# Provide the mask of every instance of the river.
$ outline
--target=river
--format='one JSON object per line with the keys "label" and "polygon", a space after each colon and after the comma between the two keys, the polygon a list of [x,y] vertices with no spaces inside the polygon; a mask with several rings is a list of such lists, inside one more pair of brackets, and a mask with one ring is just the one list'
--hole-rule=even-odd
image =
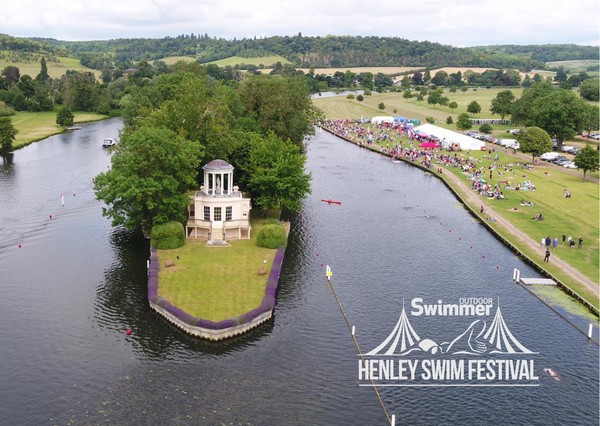
{"label": "river", "polygon": [[[356,347],[325,278],[323,263],[332,265],[334,286],[363,351],[374,349],[390,334],[404,306],[409,312],[411,299],[419,297],[432,304],[472,297],[493,298],[513,335],[536,355],[527,356],[535,361],[539,387],[489,387],[379,388],[387,411],[396,416],[397,424],[596,424],[598,417],[598,348],[510,278],[516,266],[525,277],[539,276],[497,241],[463,209],[442,183],[419,170],[356,147],[326,133],[318,133],[309,141],[307,169],[312,173],[312,194],[304,203],[302,214],[294,217],[273,320],[245,336],[215,344],[191,338],[170,326],[150,310],[146,298],[147,242],[137,233],[111,226],[93,192],[93,177],[110,166],[110,156],[100,145],[104,137],[117,137],[122,121],[111,119],[82,125],[82,130],[56,135],[15,152],[0,168],[0,286],[3,302],[0,312],[0,417],[5,425],[75,424],[382,425],[387,421],[372,388],[358,386]],[[423,336],[438,342],[463,330],[470,321],[457,317],[411,317],[411,324]],[[551,366],[562,377],[559,383],[543,372]],[[342,206],[322,203],[320,198],[342,199]]]}

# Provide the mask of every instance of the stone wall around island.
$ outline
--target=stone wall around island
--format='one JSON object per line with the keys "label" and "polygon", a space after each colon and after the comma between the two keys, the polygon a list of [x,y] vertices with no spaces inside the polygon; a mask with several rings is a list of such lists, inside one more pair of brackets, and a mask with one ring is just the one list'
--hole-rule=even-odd
{"label": "stone wall around island", "polygon": [[260,306],[240,316],[216,322],[195,317],[184,311],[158,295],[158,273],[160,269],[159,257],[155,249],[152,248],[148,271],[148,300],[151,308],[171,323],[186,332],[194,336],[215,341],[226,339],[244,333],[270,319],[276,304],[276,294],[285,251],[285,247],[280,247],[276,253],[267,282],[265,293]]}

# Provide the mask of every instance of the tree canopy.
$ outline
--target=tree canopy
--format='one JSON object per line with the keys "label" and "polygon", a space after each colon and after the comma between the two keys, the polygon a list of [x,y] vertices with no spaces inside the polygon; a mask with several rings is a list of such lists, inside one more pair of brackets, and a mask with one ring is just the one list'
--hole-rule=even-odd
{"label": "tree canopy", "polygon": [[0,155],[7,156],[12,150],[12,144],[18,132],[14,127],[10,118],[6,117],[0,117]]}
{"label": "tree canopy", "polygon": [[532,153],[532,162],[537,157],[544,153],[552,151],[552,142],[550,137],[546,131],[538,127],[529,127],[526,132],[521,134],[518,138],[520,145],[520,150],[524,153]]}
{"label": "tree canopy", "polygon": [[590,101],[599,102],[600,83],[600,79],[596,78],[591,78],[584,81],[579,88],[581,97]]}
{"label": "tree canopy", "polygon": [[514,102],[515,98],[514,94],[509,90],[505,90],[498,93],[496,97],[491,101],[491,106],[490,110],[492,114],[496,114],[500,116],[502,120],[511,113],[512,103]]}
{"label": "tree canopy", "polygon": [[472,114],[473,114],[473,116],[481,112],[481,108],[480,104],[476,101],[472,101],[467,107],[467,111]]}
{"label": "tree canopy", "polygon": [[112,219],[113,226],[123,225],[131,229],[141,224],[145,229],[150,230],[154,224],[161,224],[172,220],[182,222],[185,218],[185,211],[190,202],[189,196],[184,193],[196,186],[196,178],[201,158],[200,145],[196,142],[189,141],[170,130],[163,128],[148,127],[128,132],[124,132],[113,156],[111,169],[97,176],[94,185],[97,199],[104,201],[107,207],[103,208],[103,214]]}
{"label": "tree canopy", "polygon": [[246,173],[246,181],[254,203],[265,211],[285,207],[292,211],[297,211],[300,207],[300,201],[310,193],[310,174],[306,174],[304,170],[305,156],[300,153],[300,148],[289,140],[285,141],[281,139],[273,132],[269,132],[266,136],[257,135],[252,138],[250,144],[250,149],[247,163],[243,166]]}
{"label": "tree canopy", "polygon": [[462,130],[467,130],[471,128],[472,128],[472,122],[468,114],[467,113],[463,113],[458,116],[458,117],[456,124],[457,129]]}
{"label": "tree canopy", "polygon": [[583,178],[585,180],[586,172],[591,171],[597,171],[599,168],[599,164],[600,160],[599,151],[595,149],[588,145],[587,145],[580,151],[579,151],[575,157],[574,161],[578,168],[584,171]]}

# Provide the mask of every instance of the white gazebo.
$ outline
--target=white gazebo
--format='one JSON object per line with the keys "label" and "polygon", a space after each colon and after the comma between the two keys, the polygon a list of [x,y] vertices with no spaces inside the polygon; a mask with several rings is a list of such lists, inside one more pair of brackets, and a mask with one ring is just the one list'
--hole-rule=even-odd
{"label": "white gazebo", "polygon": [[204,183],[192,198],[188,211],[188,221],[186,225],[186,234],[188,238],[196,238],[207,239],[210,244],[218,244],[225,243],[227,239],[249,239],[251,230],[250,219],[251,202],[250,198],[244,198],[238,187],[233,184],[233,175],[234,167],[225,161],[217,158],[204,166]]}

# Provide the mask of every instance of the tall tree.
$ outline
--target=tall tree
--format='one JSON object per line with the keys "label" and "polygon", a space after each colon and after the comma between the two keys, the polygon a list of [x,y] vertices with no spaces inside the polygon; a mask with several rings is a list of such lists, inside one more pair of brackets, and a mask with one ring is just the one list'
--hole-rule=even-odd
{"label": "tall tree", "polygon": [[308,86],[304,77],[299,76],[290,78],[267,76],[260,75],[245,79],[241,87],[240,95],[243,105],[250,116],[256,119],[264,134],[273,131],[279,138],[288,139],[300,146],[305,136],[314,132],[311,120],[318,117],[318,112],[312,104]]}
{"label": "tall tree", "polygon": [[171,131],[163,128],[144,127],[132,132],[125,132],[112,158],[112,166],[110,170],[97,176],[94,185],[97,199],[102,201],[107,205],[103,209],[103,215],[111,218],[113,226],[122,225],[132,229],[140,225],[146,230],[150,230],[152,226],[173,220],[183,222],[185,218],[185,210],[189,203],[189,197],[184,193],[196,186],[196,178],[201,156],[198,143],[188,141]]}
{"label": "tall tree", "polygon": [[476,101],[472,101],[467,107],[467,111],[472,114],[474,116],[480,112],[481,112],[481,108],[480,104]]}
{"label": "tall tree", "polygon": [[582,97],[590,101],[599,102],[600,83],[600,79],[596,78],[588,78],[590,79],[585,79],[579,88],[581,97]]}
{"label": "tall tree", "polygon": [[524,153],[532,153],[532,162],[538,157],[544,153],[552,151],[552,147],[553,147],[551,139],[547,132],[538,127],[529,127],[527,131],[519,136],[520,150]]}
{"label": "tall tree", "polygon": [[9,82],[9,86],[11,87],[15,84],[19,82],[20,78],[20,71],[18,67],[14,66],[7,66],[2,70],[1,75],[3,77]]}
{"label": "tall tree", "polygon": [[57,114],[56,123],[62,127],[66,127],[72,125],[74,120],[74,116],[72,112],[69,107],[65,106],[64,106],[59,109],[59,110]]}
{"label": "tall tree", "polygon": [[48,81],[49,77],[45,57],[42,57],[40,63],[40,73],[36,76],[36,80],[39,81],[44,82]]}
{"label": "tall tree", "polygon": [[292,211],[297,211],[300,207],[300,201],[310,193],[310,174],[305,173],[304,166],[307,157],[300,152],[300,148],[289,141],[283,141],[271,131],[265,136],[254,136],[250,143],[250,150],[248,160],[244,168],[246,175],[246,183],[251,192],[253,201],[260,208],[266,212],[272,209],[280,209],[285,207]]}
{"label": "tall tree", "polygon": [[552,137],[558,140],[558,150],[562,148],[563,141],[571,139],[575,136],[578,131],[582,131],[584,128],[586,113],[586,101],[577,96],[574,92],[569,90],[558,89],[545,96],[539,98],[534,101],[531,110],[529,122],[530,124],[541,128],[548,132]]}
{"label": "tall tree", "polygon": [[463,113],[458,116],[458,118],[456,124],[457,129],[462,130],[467,130],[471,128],[472,128],[472,122],[468,114],[467,113]]}
{"label": "tall tree", "polygon": [[496,114],[500,115],[502,120],[511,113],[512,105],[515,99],[514,94],[509,90],[505,90],[498,93],[496,97],[491,101],[491,106],[490,110],[492,114]]}
{"label": "tall tree", "polygon": [[14,127],[10,118],[8,117],[0,117],[0,155],[7,156],[12,150],[12,144],[18,132]]}
{"label": "tall tree", "polygon": [[598,149],[594,149],[587,145],[575,156],[574,161],[578,168],[584,171],[583,178],[585,181],[586,172],[591,171],[597,171],[599,168],[599,164],[600,158]]}
{"label": "tall tree", "polygon": [[448,105],[452,112],[453,111],[458,107],[458,105],[454,100],[452,103],[451,101]]}

